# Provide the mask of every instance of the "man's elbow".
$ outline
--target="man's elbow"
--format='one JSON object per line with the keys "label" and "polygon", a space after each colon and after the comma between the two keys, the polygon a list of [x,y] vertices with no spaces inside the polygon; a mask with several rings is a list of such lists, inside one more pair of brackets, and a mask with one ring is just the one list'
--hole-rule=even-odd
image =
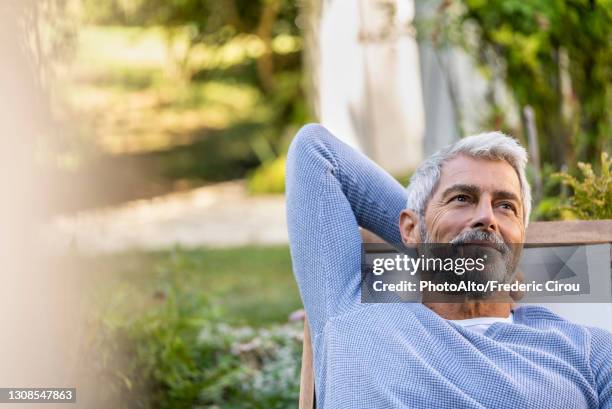
{"label": "man's elbow", "polygon": [[299,131],[297,132],[290,145],[288,153],[288,161],[291,157],[311,150],[322,143],[327,138],[331,137],[331,133],[326,128],[319,124],[315,123],[310,123],[301,127]]}

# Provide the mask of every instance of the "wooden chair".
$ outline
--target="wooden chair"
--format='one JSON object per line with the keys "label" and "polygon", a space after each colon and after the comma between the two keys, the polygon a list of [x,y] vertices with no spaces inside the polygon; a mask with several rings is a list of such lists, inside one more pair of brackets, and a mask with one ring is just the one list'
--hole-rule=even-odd
{"label": "wooden chair", "polygon": [[[527,231],[526,243],[534,245],[551,243],[560,244],[589,244],[612,243],[612,220],[600,220],[596,221],[569,221],[547,222],[531,222]],[[302,360],[299,405],[299,409],[315,409],[315,393],[313,359],[310,333],[307,316],[304,320],[304,336]],[[368,231],[362,229],[362,240],[369,243],[384,242],[379,237]]]}

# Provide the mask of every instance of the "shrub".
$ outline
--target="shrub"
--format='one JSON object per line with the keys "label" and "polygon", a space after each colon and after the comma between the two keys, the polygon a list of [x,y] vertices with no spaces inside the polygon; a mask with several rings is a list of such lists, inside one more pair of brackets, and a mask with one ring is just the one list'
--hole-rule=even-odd
{"label": "shrub", "polygon": [[601,154],[601,175],[595,173],[591,164],[578,162],[578,166],[582,174],[580,178],[574,177],[567,173],[558,173],[554,174],[563,184],[569,186],[573,191],[573,195],[569,198],[568,203],[564,204],[561,209],[569,210],[580,219],[608,219],[612,218],[612,161],[606,152]]}
{"label": "shrub", "polygon": [[286,156],[281,156],[263,164],[252,173],[249,178],[248,186],[251,193],[283,193],[285,188],[285,170]]}
{"label": "shrub", "polygon": [[144,312],[136,313],[108,315],[101,319],[100,326],[96,332],[96,340],[90,347],[99,373],[100,393],[113,394],[117,396],[103,396],[99,399],[109,403],[118,398],[118,404],[108,406],[127,408],[218,408],[222,407],[241,408],[294,408],[299,397],[299,376],[302,341],[302,323],[296,322],[270,326],[266,328],[237,327],[226,324],[222,314],[211,305],[198,289],[191,289],[170,277],[166,288],[155,293],[153,302]]}

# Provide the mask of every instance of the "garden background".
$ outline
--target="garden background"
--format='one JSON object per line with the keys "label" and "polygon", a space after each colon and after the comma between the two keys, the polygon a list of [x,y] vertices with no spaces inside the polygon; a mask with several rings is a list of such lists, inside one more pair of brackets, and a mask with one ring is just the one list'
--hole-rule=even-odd
{"label": "garden background", "polygon": [[[36,131],[28,151],[39,174],[52,181],[54,194],[46,197],[41,237],[59,265],[78,273],[85,324],[79,336],[79,348],[98,387],[82,398],[84,407],[155,408],[281,408],[297,406],[302,328],[301,302],[292,274],[285,230],[283,197],[284,157],[291,138],[304,123],[325,120],[321,73],[322,23],[333,2],[318,0],[45,0],[17,2],[4,12],[14,17],[16,38],[29,58],[39,103],[46,108],[44,132]],[[423,50],[428,48],[440,65],[439,81],[447,81],[446,95],[424,104],[425,118],[436,106],[447,104],[452,112],[452,138],[459,138],[472,129],[500,129],[518,138],[532,154],[530,177],[537,194],[533,220],[612,219],[611,130],[612,2],[601,0],[538,1],[534,0],[446,0],[428,4],[428,12],[402,21],[396,18],[410,0],[372,0],[353,3],[360,10],[376,10],[385,27],[397,27],[397,32],[374,32],[377,42],[405,35]],[[452,53],[461,53],[483,80],[485,108],[465,104],[456,94],[471,83],[447,70]],[[356,139],[372,144],[384,137],[371,125],[354,118]],[[427,118],[422,120],[422,128],[409,130],[419,144],[428,146]],[[393,170],[393,174],[405,185],[412,169]],[[428,66],[413,61],[424,77]],[[414,94],[428,93],[426,84]],[[367,154],[369,145],[357,143]]]}

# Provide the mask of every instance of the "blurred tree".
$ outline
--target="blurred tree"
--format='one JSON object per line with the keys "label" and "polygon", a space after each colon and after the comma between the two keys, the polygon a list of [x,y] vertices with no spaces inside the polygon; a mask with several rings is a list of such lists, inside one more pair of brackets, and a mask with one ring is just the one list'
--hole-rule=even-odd
{"label": "blurred tree", "polygon": [[103,24],[117,24],[143,26],[163,26],[171,36],[178,29],[189,28],[189,48],[201,43],[212,45],[220,45],[226,43],[234,37],[247,34],[257,36],[263,44],[263,50],[258,56],[256,62],[259,86],[267,94],[271,93],[275,86],[275,64],[272,44],[275,37],[280,34],[299,35],[299,30],[295,23],[298,13],[298,2],[289,0],[112,0],[102,3],[96,0],[84,0],[85,12],[91,22]]}
{"label": "blurred tree", "polygon": [[[84,23],[105,26],[132,26],[136,28],[153,28],[160,31],[166,36],[169,61],[165,67],[172,73],[179,73],[178,79],[188,83],[186,88],[196,82],[222,82],[232,87],[256,87],[257,109],[220,129],[203,131],[196,143],[159,154],[160,167],[165,177],[172,179],[196,179],[213,181],[246,176],[249,170],[276,160],[286,149],[291,137],[299,126],[309,120],[309,111],[302,88],[302,68],[300,14],[306,0],[112,0],[102,2],[95,0],[81,0]],[[226,63],[229,54],[241,54],[232,63]]]}

